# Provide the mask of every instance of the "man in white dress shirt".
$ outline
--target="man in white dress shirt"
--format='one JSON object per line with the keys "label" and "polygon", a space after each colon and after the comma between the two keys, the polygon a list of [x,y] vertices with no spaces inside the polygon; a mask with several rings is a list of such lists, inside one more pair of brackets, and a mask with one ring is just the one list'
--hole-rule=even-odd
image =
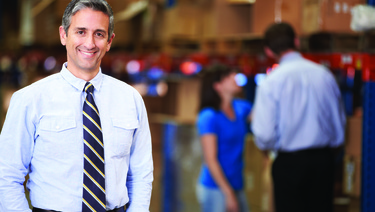
{"label": "man in white dress shirt", "polygon": [[145,212],[149,210],[153,176],[153,166],[150,133],[146,111],[142,98],[136,90],[127,84],[102,73],[100,67],[103,56],[110,48],[115,35],[113,31],[114,25],[112,9],[105,0],[73,0],[68,4],[63,17],[63,23],[59,30],[61,42],[67,49],[67,62],[63,66],[61,72],[45,78],[18,91],[13,95],[0,138],[0,212],[30,211],[24,192],[23,182],[25,175],[30,174],[27,186],[34,212],[59,211],[69,212],[92,211],[84,207],[83,195],[84,161],[83,120],[82,110],[86,95],[84,88],[89,81],[94,87],[92,94],[99,112],[104,146],[105,187],[105,200],[102,211],[123,212],[126,204],[127,212]]}
{"label": "man in white dress shirt", "polygon": [[265,53],[276,60],[279,64],[258,87],[253,110],[252,125],[256,145],[262,150],[272,150],[277,152],[277,156],[273,164],[272,171],[276,212],[332,212],[333,206],[334,160],[334,149],[343,144],[346,118],[339,89],[332,73],[324,67],[311,61],[304,59],[297,49],[299,45],[299,41],[290,25],[286,23],[277,23],[269,27],[264,35],[265,45]]}

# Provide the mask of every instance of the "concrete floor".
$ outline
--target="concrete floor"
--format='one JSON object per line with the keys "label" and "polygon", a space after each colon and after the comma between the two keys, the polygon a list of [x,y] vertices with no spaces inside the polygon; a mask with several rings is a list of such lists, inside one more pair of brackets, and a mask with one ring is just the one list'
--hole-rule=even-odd
{"label": "concrete floor", "polygon": [[356,197],[347,197],[343,198],[336,198],[335,201],[335,208],[334,212],[360,212],[360,198]]}

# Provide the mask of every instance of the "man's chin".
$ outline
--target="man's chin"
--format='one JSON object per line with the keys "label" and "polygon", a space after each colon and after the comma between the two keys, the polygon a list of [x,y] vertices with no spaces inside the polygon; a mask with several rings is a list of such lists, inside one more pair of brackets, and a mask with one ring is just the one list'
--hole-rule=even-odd
{"label": "man's chin", "polygon": [[99,68],[99,66],[87,65],[83,65],[79,67],[81,68],[80,69],[86,72],[94,72],[98,70]]}

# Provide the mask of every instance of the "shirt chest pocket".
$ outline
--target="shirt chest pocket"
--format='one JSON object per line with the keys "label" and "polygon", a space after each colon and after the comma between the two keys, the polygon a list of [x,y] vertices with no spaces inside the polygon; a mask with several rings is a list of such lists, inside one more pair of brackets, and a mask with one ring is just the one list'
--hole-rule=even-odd
{"label": "shirt chest pocket", "polygon": [[71,148],[75,148],[75,144],[77,143],[76,122],[74,117],[64,116],[43,116],[40,121],[37,133],[40,138],[36,144],[36,147],[47,154],[59,156],[60,155],[68,154],[71,152]]}
{"label": "shirt chest pocket", "polygon": [[41,119],[40,124],[39,126],[41,131],[53,132],[57,132],[56,133],[71,129],[76,127],[76,123],[74,117],[46,116]]}
{"label": "shirt chest pocket", "polygon": [[116,118],[112,118],[113,130],[114,128],[113,144],[111,148],[115,156],[122,157],[127,155],[130,154],[130,150],[133,140],[134,134],[136,130],[139,126],[139,121],[136,119]]}

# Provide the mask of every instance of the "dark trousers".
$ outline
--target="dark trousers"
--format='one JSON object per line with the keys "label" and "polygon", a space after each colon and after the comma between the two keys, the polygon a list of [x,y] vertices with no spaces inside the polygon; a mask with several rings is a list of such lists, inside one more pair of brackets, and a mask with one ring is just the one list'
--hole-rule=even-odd
{"label": "dark trousers", "polygon": [[272,174],[274,190],[274,199],[276,212],[333,212],[333,197],[334,175],[334,152],[328,148],[322,149],[311,149],[288,153],[280,152],[272,165]]}

